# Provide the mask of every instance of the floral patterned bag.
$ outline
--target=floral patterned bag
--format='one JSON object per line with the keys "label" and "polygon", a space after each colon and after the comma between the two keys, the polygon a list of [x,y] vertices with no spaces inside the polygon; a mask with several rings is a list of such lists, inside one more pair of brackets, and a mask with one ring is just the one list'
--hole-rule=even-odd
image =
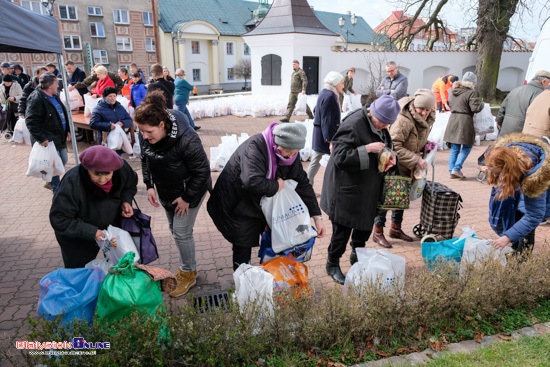
{"label": "floral patterned bag", "polygon": [[378,208],[386,210],[391,209],[408,209],[410,204],[410,194],[412,178],[399,175],[397,171],[398,163],[384,176],[384,184],[381,193],[379,197]]}

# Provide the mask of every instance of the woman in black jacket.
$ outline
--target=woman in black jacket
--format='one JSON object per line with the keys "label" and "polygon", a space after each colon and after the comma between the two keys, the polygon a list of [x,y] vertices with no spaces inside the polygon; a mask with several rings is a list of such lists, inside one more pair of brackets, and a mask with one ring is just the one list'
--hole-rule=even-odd
{"label": "woman in black jacket", "polygon": [[139,136],[141,145],[143,178],[148,190],[148,200],[155,207],[159,206],[156,190],[167,215],[170,229],[180,252],[180,266],[176,274],[177,284],[176,290],[170,293],[171,298],[183,296],[196,282],[196,269],[195,246],[193,235],[193,228],[200,206],[211,183],[209,162],[199,137],[190,126],[186,116],[178,111],[165,109],[166,102],[162,91],[150,91],[135,111],[135,120],[140,132]]}
{"label": "woman in black jacket", "polygon": [[318,233],[317,237],[322,238],[325,232],[320,209],[312,187],[302,166],[298,153],[305,145],[306,129],[304,124],[283,124],[273,123],[264,132],[254,135],[241,144],[229,160],[219,177],[207,205],[208,211],[219,231],[232,244],[233,254],[233,267],[235,271],[241,263],[249,263],[251,256],[251,248],[259,245],[260,236],[267,224],[265,217],[260,206],[261,197],[272,197],[284,187],[284,180],[292,179],[298,182],[296,191],[302,199],[315,223]]}
{"label": "woman in black jacket", "polygon": [[99,248],[95,241],[100,240],[103,235],[102,231],[110,225],[120,227],[120,216],[131,217],[133,213],[131,203],[137,191],[137,175],[128,164],[113,151],[106,147],[98,145],[84,150],[80,155],[81,163],[67,172],[64,176],[54,196],[50,212],[50,221],[61,249],[65,268],[77,268],[84,267],[87,263],[96,258]]}

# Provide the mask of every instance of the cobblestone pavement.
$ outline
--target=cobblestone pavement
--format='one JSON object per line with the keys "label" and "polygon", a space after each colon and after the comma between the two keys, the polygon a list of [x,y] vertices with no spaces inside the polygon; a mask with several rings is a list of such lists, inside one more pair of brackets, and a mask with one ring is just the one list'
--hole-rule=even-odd
{"label": "cobblestone pavement", "polygon": [[[52,194],[43,188],[44,181],[25,176],[31,147],[11,144],[2,138],[0,142],[0,156],[4,179],[0,181],[0,190],[3,198],[0,207],[0,248],[3,254],[0,258],[0,339],[26,340],[28,329],[25,322],[27,317],[36,315],[40,279],[52,271],[63,266],[60,251],[48,218]],[[232,255],[230,245],[216,229],[207,213],[205,201],[200,209],[194,230],[197,257],[198,283],[190,292],[199,295],[232,287]],[[477,181],[477,158],[490,142],[482,142],[481,146],[474,147],[463,169],[467,179],[462,181],[449,179],[447,164],[449,150],[437,152],[436,159],[435,179],[460,193],[464,201],[460,220],[455,235],[459,235],[461,226],[472,226],[482,238],[495,238],[487,220],[490,186]],[[140,177],[136,199],[141,209],[152,217],[152,229],[158,244],[160,258],[153,265],[176,271],[178,265],[178,252],[169,231],[163,208],[154,208],[146,201],[146,190],[141,180],[141,168],[138,160],[128,159]],[[251,135],[263,131],[271,122],[278,121],[277,117],[260,118],[225,116],[216,118],[207,118],[196,121],[203,128],[198,132],[209,156],[210,147],[219,145],[221,135],[245,132]],[[325,260],[331,232],[331,226],[325,214],[325,223],[329,235],[316,241],[313,257],[307,264],[309,268],[310,285],[315,288],[338,286],[325,274]],[[399,240],[391,240],[394,246],[390,251],[406,258],[408,268],[422,266],[420,241],[406,243]],[[420,221],[420,199],[413,202],[404,215],[403,229],[410,234],[413,226]],[[538,227],[535,251],[540,251],[549,232],[550,225]],[[324,168],[320,168],[314,189],[320,194]],[[349,268],[349,247],[342,260],[342,268],[345,273]],[[173,300],[165,296],[166,302],[173,306],[184,304],[189,298]],[[74,167],[74,156],[70,148],[67,168]],[[381,248],[369,240],[366,246],[374,248]],[[79,152],[88,146],[84,143],[79,143]],[[217,179],[219,173],[212,173],[213,181]],[[258,257],[253,257],[253,264],[258,264]],[[305,170],[309,162],[303,162]]]}

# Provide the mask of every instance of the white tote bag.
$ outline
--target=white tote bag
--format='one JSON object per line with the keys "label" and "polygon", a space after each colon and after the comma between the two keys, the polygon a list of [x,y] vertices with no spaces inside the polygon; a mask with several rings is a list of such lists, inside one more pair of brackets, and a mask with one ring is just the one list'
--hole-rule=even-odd
{"label": "white tote bag", "polygon": [[26,175],[34,177],[41,178],[47,182],[51,181],[53,176],[61,175],[65,173],[65,169],[63,163],[56,150],[54,143],[50,141],[46,148],[37,142],[34,144],[29,157],[29,166]]}
{"label": "white tote bag", "polygon": [[102,231],[104,236],[102,241],[96,241],[98,245],[103,251],[110,263],[117,264],[119,259],[128,252],[133,251],[135,254],[134,262],[138,262],[140,258],[139,253],[131,236],[128,232],[120,228],[109,225],[107,229]]}
{"label": "white tote bag", "polygon": [[298,93],[298,97],[294,112],[297,115],[302,114],[306,114],[307,102],[307,96],[304,94],[300,93],[299,95]]}
{"label": "white tote bag", "polygon": [[316,234],[310,223],[310,217],[308,209],[305,204],[295,190],[297,183],[295,180],[284,180],[285,184],[284,188],[272,197],[266,197],[262,198],[261,205],[262,209],[272,233],[272,247],[275,253],[279,253],[291,248],[296,245],[303,243],[316,236]]}

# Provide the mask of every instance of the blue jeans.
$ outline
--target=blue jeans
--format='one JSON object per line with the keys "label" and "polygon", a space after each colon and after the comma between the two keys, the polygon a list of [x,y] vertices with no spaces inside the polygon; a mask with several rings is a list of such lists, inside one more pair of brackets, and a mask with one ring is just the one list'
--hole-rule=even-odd
{"label": "blue jeans", "polygon": [[[68,155],[67,150],[68,149],[64,148],[60,150],[56,150],[61,159],[63,163],[63,166],[65,166],[68,160]],[[60,182],[60,177],[58,176],[53,176],[51,182],[49,182],[53,192],[55,192]]]}
{"label": "blue jeans", "polygon": [[178,110],[184,113],[187,117],[189,121],[191,127],[195,128],[195,125],[193,120],[187,108],[185,103],[181,103],[175,102],[176,105]]}
{"label": "blue jeans", "polygon": [[471,151],[472,147],[471,145],[451,144],[451,152],[449,158],[449,172],[461,170],[466,159]]}

